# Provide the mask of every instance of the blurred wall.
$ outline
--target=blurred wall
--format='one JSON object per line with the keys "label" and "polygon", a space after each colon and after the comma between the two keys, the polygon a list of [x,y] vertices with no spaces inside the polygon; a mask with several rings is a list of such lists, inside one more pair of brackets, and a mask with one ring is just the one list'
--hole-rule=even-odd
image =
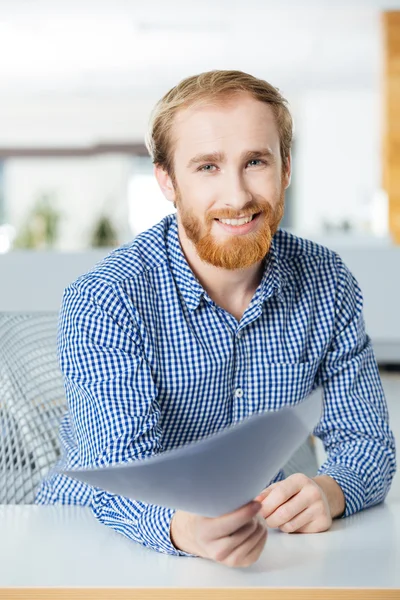
{"label": "blurred wall", "polygon": [[308,91],[300,98],[297,115],[297,147],[295,168],[296,172],[296,189],[295,220],[297,228],[306,233],[320,230],[324,221],[338,224],[345,220],[358,226],[361,231],[370,233],[368,222],[370,215],[370,209],[374,196],[381,186],[381,100],[379,91],[374,89],[358,89],[338,91]]}

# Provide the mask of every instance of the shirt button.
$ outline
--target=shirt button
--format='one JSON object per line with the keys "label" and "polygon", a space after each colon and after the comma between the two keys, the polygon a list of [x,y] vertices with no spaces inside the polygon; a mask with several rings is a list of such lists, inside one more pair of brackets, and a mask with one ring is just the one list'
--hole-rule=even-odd
{"label": "shirt button", "polygon": [[243,392],[242,388],[237,388],[235,391],[235,397],[237,398],[241,398],[243,396]]}

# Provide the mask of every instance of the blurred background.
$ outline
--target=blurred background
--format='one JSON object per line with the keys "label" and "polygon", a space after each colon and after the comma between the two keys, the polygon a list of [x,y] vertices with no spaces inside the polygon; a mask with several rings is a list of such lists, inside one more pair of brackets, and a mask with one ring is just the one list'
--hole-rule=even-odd
{"label": "blurred background", "polygon": [[318,239],[327,235],[339,235],[349,239],[393,240],[394,235],[389,226],[389,192],[384,186],[384,139],[386,124],[387,27],[383,13],[400,8],[400,3],[380,0],[336,1],[255,0],[246,2],[219,0],[188,1],[84,0],[0,0],[0,253],[21,249],[53,249],[63,251],[80,251],[93,247],[111,247],[125,243],[172,211],[172,207],[161,195],[152,176],[152,166],[143,142],[151,109],[157,100],[183,77],[210,69],[240,69],[265,79],[280,89],[289,101],[294,116],[293,179],[288,192],[284,226],[299,234]]}

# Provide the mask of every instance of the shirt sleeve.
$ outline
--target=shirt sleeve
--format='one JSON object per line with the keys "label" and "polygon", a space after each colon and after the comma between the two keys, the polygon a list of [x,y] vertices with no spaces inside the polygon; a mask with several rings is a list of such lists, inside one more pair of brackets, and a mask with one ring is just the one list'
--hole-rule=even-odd
{"label": "shirt sleeve", "polygon": [[[80,467],[92,467],[123,463],[158,453],[162,450],[160,420],[160,409],[157,399],[157,390],[148,364],[145,359],[138,329],[133,317],[133,307],[126,307],[125,302],[110,285],[92,279],[71,285],[64,293],[59,325],[59,352],[60,364],[64,377],[72,430],[77,444],[78,463]],[[93,513],[98,520],[142,545],[169,554],[186,555],[174,547],[170,538],[170,526],[174,511],[168,508],[128,499],[93,487],[91,506]]]}
{"label": "shirt sleeve", "polygon": [[360,289],[356,281],[342,261],[337,256],[337,287],[334,331],[329,349],[318,371],[317,380],[323,386],[324,396],[322,419],[313,433],[322,440],[328,458],[317,473],[332,476],[340,486],[345,496],[346,507],[343,516],[348,516],[362,509],[383,501],[388,493],[396,469],[395,440],[389,426],[388,411],[377,365],[370,340],[366,333],[362,311],[363,301]]}

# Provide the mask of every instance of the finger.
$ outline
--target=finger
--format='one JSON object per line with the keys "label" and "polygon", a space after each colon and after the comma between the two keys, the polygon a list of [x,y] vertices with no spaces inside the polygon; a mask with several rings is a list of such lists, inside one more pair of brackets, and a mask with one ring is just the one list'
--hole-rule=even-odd
{"label": "finger", "polygon": [[320,533],[329,530],[332,525],[332,519],[329,515],[323,514],[325,515],[313,519],[305,524],[296,529],[295,533]]}
{"label": "finger", "polygon": [[277,484],[273,484],[266,488],[255,498],[255,501],[257,501],[261,502],[269,495],[276,485]]}
{"label": "finger", "polygon": [[266,520],[268,527],[275,528],[283,526],[286,523],[293,520],[298,515],[307,509],[311,504],[306,494],[301,491],[289,500],[277,508],[273,513],[266,517],[264,515],[264,506],[261,513]]}
{"label": "finger", "polygon": [[312,523],[315,517],[315,514],[312,507],[307,507],[307,508],[283,524],[278,527],[285,533],[293,533],[306,526]]}
{"label": "finger", "polygon": [[259,502],[252,501],[235,511],[214,519],[210,519],[208,525],[211,530],[211,534],[214,539],[222,538],[234,533],[249,522],[256,514],[260,512],[261,506]]}
{"label": "finger", "polygon": [[286,502],[301,490],[308,481],[308,478],[300,474],[296,474],[289,477],[285,480],[277,483],[276,486],[262,503],[262,513],[265,518],[272,514],[277,508]]}
{"label": "finger", "polygon": [[227,554],[231,553],[234,549],[243,544],[248,538],[252,536],[260,524],[256,516],[248,523],[242,527],[237,531],[222,539],[226,545]]}
{"label": "finger", "polygon": [[265,546],[267,540],[267,536],[268,532],[267,533],[267,529],[263,534],[260,540],[252,550],[248,554],[243,562],[242,567],[247,567],[256,562],[262,553]]}
{"label": "finger", "polygon": [[223,562],[234,550],[247,542],[255,533],[260,526],[260,521],[255,517],[248,523],[241,528],[235,533],[223,538],[218,539],[215,543],[214,552],[215,559],[219,562]]}
{"label": "finger", "polygon": [[245,567],[254,563],[260,555],[265,545],[267,538],[267,529],[260,524],[257,529],[251,537],[243,544],[233,551],[224,562],[226,565],[234,567]]}

